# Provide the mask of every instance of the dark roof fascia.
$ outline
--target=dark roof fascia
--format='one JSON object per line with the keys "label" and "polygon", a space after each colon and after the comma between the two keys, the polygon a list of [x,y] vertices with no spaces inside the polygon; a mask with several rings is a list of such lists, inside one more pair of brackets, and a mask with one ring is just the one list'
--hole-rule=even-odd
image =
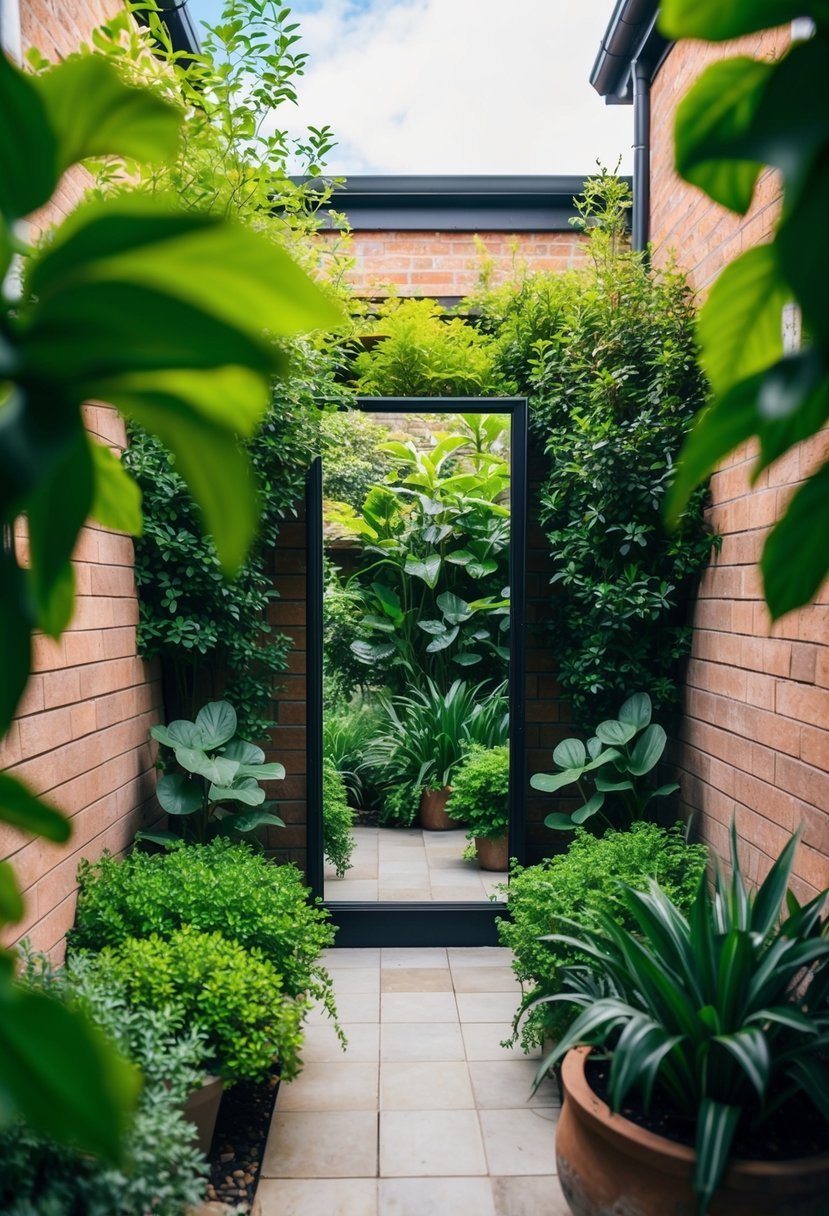
{"label": "dark roof fascia", "polygon": [[[158,0],[158,10],[167,28],[174,49],[194,55],[200,53],[201,49],[200,41],[196,26],[187,7],[187,0]],[[136,15],[140,18],[140,10]]]}
{"label": "dark roof fascia", "polygon": [[402,175],[398,176],[354,176],[347,179],[345,185],[337,188],[325,210],[344,213],[354,231],[366,230],[490,232],[561,231],[570,229],[569,219],[577,214],[572,198],[583,193],[585,179],[577,176],[484,176]]}
{"label": "dark roof fascia", "polygon": [[605,100],[606,104],[633,104],[633,64],[637,61],[645,66],[652,80],[673,44],[658,31],[656,24],[660,0],[618,0],[603,37],[590,76],[590,83]]}

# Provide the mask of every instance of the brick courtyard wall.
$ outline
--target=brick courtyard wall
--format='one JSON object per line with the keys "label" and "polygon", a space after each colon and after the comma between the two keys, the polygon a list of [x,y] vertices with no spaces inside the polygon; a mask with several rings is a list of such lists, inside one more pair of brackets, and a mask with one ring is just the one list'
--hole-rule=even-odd
{"label": "brick courtyard wall", "polygon": [[[683,723],[674,753],[680,767],[684,810],[694,815],[697,827],[722,857],[728,854],[727,827],[735,814],[746,868],[752,879],[761,878],[793,829],[804,832],[796,864],[795,890],[805,898],[829,883],[829,597],[825,589],[814,605],[790,614],[772,628],[763,602],[757,564],[766,534],[798,484],[829,452],[829,435],[824,433],[779,460],[750,487],[753,448],[745,447],[731,456],[712,478],[709,522],[723,537],[722,548],[702,580],[694,615],[694,642],[685,691]],[[659,263],[672,247],[702,297],[722,267],[744,250],[768,239],[780,204],[777,181],[771,173],[763,174],[752,210],[743,219],[727,212],[675,177],[672,166],[673,115],[678,101],[708,63],[735,52],[773,58],[788,46],[789,30],[752,35],[736,44],[713,47],[692,41],[672,48],[652,87],[652,234]]]}
{"label": "brick courtyard wall", "polygon": [[[390,288],[400,296],[461,297],[468,295],[478,286],[482,262],[480,249],[474,234],[466,232],[402,231],[361,231],[351,233],[349,251],[355,262],[354,267],[345,277],[359,295],[374,296],[386,294]],[[478,239],[483,242],[492,272],[492,286],[511,280],[526,265],[532,270],[563,271],[582,264],[585,256],[585,238],[574,231],[540,233],[524,232],[513,235],[501,232],[481,232]],[[320,233],[318,239],[339,241],[338,234]]]}
{"label": "brick courtyard wall", "polygon": [[[155,772],[147,731],[161,717],[161,688],[157,669],[137,658],[135,640],[138,605],[133,573],[133,550],[130,538],[90,524],[83,529],[74,557],[78,597],[75,614],[68,630],[57,643],[38,635],[34,640],[34,671],[21,710],[6,739],[0,745],[0,765],[71,817],[73,832],[69,845],[58,847],[0,826],[0,857],[10,857],[25,895],[26,919],[10,929],[9,942],[27,934],[34,946],[60,958],[65,933],[74,919],[76,866],[81,856],[97,858],[103,850],[122,851],[152,815]],[[54,60],[75,49],[99,23],[119,9],[115,0],[83,0],[68,6],[53,0],[28,0],[22,6],[23,49],[33,45]],[[122,421],[111,408],[92,404],[83,411],[89,432],[114,449],[123,450],[126,438]],[[80,200],[88,179],[79,171],[66,175],[49,209],[37,218],[39,227],[62,220]],[[25,534],[21,528],[16,537],[17,550],[25,557]]]}

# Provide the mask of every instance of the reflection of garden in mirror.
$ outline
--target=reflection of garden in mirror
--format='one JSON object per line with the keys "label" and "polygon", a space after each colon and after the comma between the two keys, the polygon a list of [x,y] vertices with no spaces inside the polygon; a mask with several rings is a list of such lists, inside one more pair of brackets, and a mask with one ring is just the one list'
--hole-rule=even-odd
{"label": "reflection of garden in mirror", "polygon": [[510,417],[504,414],[412,415],[350,411],[323,416],[324,576],[323,625],[324,694],[323,699],[325,899],[339,901],[467,902],[488,900],[505,876],[508,815],[508,742]]}

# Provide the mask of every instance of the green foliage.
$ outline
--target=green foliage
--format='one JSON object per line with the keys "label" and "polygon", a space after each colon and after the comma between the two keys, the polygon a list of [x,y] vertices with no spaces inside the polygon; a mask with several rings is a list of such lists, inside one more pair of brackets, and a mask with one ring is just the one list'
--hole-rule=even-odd
{"label": "green foliage", "polygon": [[610,1050],[609,1104],[617,1112],[633,1089],[648,1109],[654,1091],[696,1127],[694,1187],[698,1216],[704,1216],[725,1173],[737,1129],[748,1127],[755,1142],[764,1121],[775,1111],[800,1110],[805,1100],[823,1120],[829,1119],[829,948],[823,912],[829,890],[802,906],[786,891],[797,839],[789,841],[759,889],[750,893],[740,871],[735,828],[732,824],[731,879],[718,873],[714,895],[703,876],[690,909],[682,907],[655,881],[644,894],[627,887],[619,891],[628,925],[602,911],[574,915],[552,942],[586,956],[591,967],[568,971],[560,994],[542,999],[572,1003],[582,1011],[539,1071],[539,1078],[574,1045],[589,1044]]}
{"label": "green foliage", "polygon": [[425,299],[390,300],[383,308],[375,330],[385,338],[358,356],[354,363],[354,386],[359,394],[370,396],[417,396],[432,397],[496,395],[504,389],[495,368],[491,341],[459,318],[446,319],[445,310],[433,300]]}
{"label": "green foliage", "polygon": [[452,778],[452,789],[446,808],[447,814],[468,826],[468,838],[497,838],[507,834],[509,825],[509,748],[505,745],[493,748],[486,748],[476,745],[471,747]]}
{"label": "green foliage", "polygon": [[[600,910],[630,929],[634,922],[619,892],[620,881],[642,891],[650,880],[656,880],[682,910],[688,911],[705,870],[707,851],[703,845],[687,845],[680,825],[669,831],[639,821],[628,831],[609,830],[599,839],[578,828],[567,852],[528,868],[514,865],[505,895],[511,919],[498,921],[500,943],[515,953],[514,970],[526,994],[516,1018],[513,1042],[519,1037],[518,1024],[524,1010],[539,996],[560,992],[564,967],[585,961],[586,955],[567,943],[547,936],[561,932],[566,917],[589,918]],[[526,1052],[547,1039],[558,1039],[573,1019],[573,1008],[560,1004],[533,1005],[519,1032]]]}
{"label": "green foliage", "polygon": [[[652,706],[648,694],[640,693],[626,699],[616,718],[601,722],[586,745],[577,738],[564,740],[554,749],[553,760],[560,771],[553,774],[534,774],[529,782],[533,788],[550,793],[576,783],[583,804],[571,813],[554,812],[545,818],[546,826],[559,830],[573,831],[598,813],[608,826],[628,826],[645,816],[648,805],[653,798],[668,796],[680,787],[675,783],[653,788],[653,783],[647,779],[662,757],[667,741],[666,733],[661,726],[651,723]],[[593,786],[594,792],[589,793],[584,780]]]}
{"label": "green foliage", "polygon": [[557,658],[557,675],[580,727],[611,714],[630,687],[648,691],[661,714],[677,704],[678,665],[691,649],[686,607],[696,579],[708,560],[712,542],[702,520],[703,491],[690,500],[678,534],[666,534],[661,514],[678,452],[705,397],[705,383],[696,363],[692,308],[686,282],[674,268],[653,272],[640,256],[626,252],[618,231],[628,201],[623,184],[605,173],[587,186],[582,221],[589,225],[592,265],[587,270],[527,276],[523,283],[478,298],[485,326],[496,334],[500,365],[530,397],[530,425],[548,455],[549,469],[541,493],[541,515],[552,554],[554,592],[545,606],[549,637]]}
{"label": "green foliage", "polygon": [[345,781],[332,760],[327,755],[323,761],[323,832],[324,854],[329,863],[335,867],[337,877],[342,878],[351,866],[351,856],[355,842],[352,832],[354,815],[348,804]]}
{"label": "green foliage", "polygon": [[[260,782],[266,780],[282,780],[285,775],[284,765],[276,762],[266,763],[264,751],[238,736],[236,711],[227,701],[209,702],[199,712],[195,721],[177,720],[166,726],[158,725],[151,728],[150,735],[171,752],[176,767],[158,780],[156,792],[160,805],[170,815],[184,819],[183,832],[186,837],[204,843],[213,836],[252,832],[266,824],[284,827],[284,822],[269,809],[276,803],[265,801],[265,791]],[[144,838],[167,843],[172,833],[143,833]]]}
{"label": "green foliage", "polygon": [[351,648],[355,641],[369,642],[370,627],[363,624],[365,609],[364,597],[356,583],[343,584],[339,569],[329,560],[324,560],[324,579],[323,614],[324,698],[326,709],[349,702],[356,692],[366,683],[382,682],[388,670],[388,663],[379,663],[371,670]]}
{"label": "green foliage", "polygon": [[359,509],[371,487],[384,481],[395,465],[394,458],[381,446],[389,437],[387,428],[372,420],[369,415],[359,410],[323,413],[320,419],[320,452],[323,462],[323,485],[325,498],[348,504],[355,509]]}
{"label": "green foliage", "polygon": [[365,808],[370,803],[371,785],[364,764],[364,754],[369,743],[380,732],[382,719],[376,708],[369,703],[358,701],[325,708],[323,722],[323,752],[326,760],[330,760],[343,779],[347,793],[352,805]]}
{"label": "green foliage", "polygon": [[[701,414],[685,447],[666,513],[674,523],[695,488],[731,451],[753,438],[760,444],[752,479],[796,445],[823,428],[829,416],[829,315],[823,283],[829,259],[825,215],[829,201],[829,121],[823,100],[829,61],[829,16],[824,3],[768,0],[762,4],[696,5],[684,0],[665,0],[659,19],[671,38],[727,39],[809,15],[817,23],[813,37],[793,44],[778,60],[766,63],[743,57],[717,61],[702,74],[679,105],[676,123],[676,164],[679,174],[730,210],[744,215],[751,204],[757,181],[766,164],[782,173],[783,203],[771,243],[748,250],[728,265],[714,285],[700,315],[701,358],[716,395],[711,407]],[[761,561],[766,601],[773,619],[811,601],[829,571],[829,554],[820,539],[829,532],[829,464],[823,463],[800,486],[766,540]],[[787,303],[797,303],[808,335],[798,351],[783,352],[781,313]]]}
{"label": "green foliage", "polygon": [[164,938],[154,933],[144,938],[126,937],[118,947],[107,947],[91,959],[90,965],[103,983],[121,985],[132,1006],[159,1011],[170,1009],[177,1024],[196,1028],[205,1038],[206,1066],[229,1082],[265,1079],[279,1061],[281,1074],[286,1080],[297,1074],[300,1066],[301,1022],[311,1003],[304,997],[294,998],[284,993],[282,976],[259,949],[242,947],[218,932],[206,933],[186,925]]}
{"label": "green foliage", "polygon": [[175,1216],[203,1199],[205,1160],[193,1144],[193,1130],[181,1111],[188,1093],[200,1083],[205,1040],[198,1030],[185,1026],[169,1006],[161,1010],[138,1009],[128,1002],[123,988],[110,974],[105,981],[84,958],[78,958],[54,973],[44,958],[26,957],[25,986],[82,1011],[141,1071],[144,1083],[139,1103],[124,1136],[127,1165],[118,1169],[43,1138],[20,1119],[0,1130],[0,1157],[4,1166],[0,1180],[0,1206],[7,1216],[61,1216],[74,1211],[89,1216],[147,1216]]}
{"label": "green foliage", "polygon": [[78,872],[79,893],[75,927],[68,936],[72,949],[98,950],[106,946],[118,947],[128,937],[145,937],[152,933],[168,936],[185,924],[206,933],[220,931],[227,939],[247,948],[259,950],[282,976],[284,991],[297,998],[306,994],[324,1002],[332,1017],[335,1013],[330,975],[318,962],[321,951],[334,943],[326,910],[310,902],[299,872],[291,865],[274,865],[246,844],[218,837],[206,845],[172,845],[167,852],[152,855],[133,850],[124,860],[105,855],[95,863],[81,861]]}

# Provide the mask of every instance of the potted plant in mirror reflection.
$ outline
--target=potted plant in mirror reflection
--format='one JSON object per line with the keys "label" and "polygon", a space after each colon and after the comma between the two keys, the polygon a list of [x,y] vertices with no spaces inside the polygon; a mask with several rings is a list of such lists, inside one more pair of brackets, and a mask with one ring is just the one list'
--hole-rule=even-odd
{"label": "potted plant in mirror reflection", "polygon": [[473,844],[474,853],[482,870],[506,872],[509,864],[508,843],[509,815],[509,749],[507,745],[490,748],[473,745],[456,772],[447,805],[447,813],[452,820],[468,827],[467,837]]}

